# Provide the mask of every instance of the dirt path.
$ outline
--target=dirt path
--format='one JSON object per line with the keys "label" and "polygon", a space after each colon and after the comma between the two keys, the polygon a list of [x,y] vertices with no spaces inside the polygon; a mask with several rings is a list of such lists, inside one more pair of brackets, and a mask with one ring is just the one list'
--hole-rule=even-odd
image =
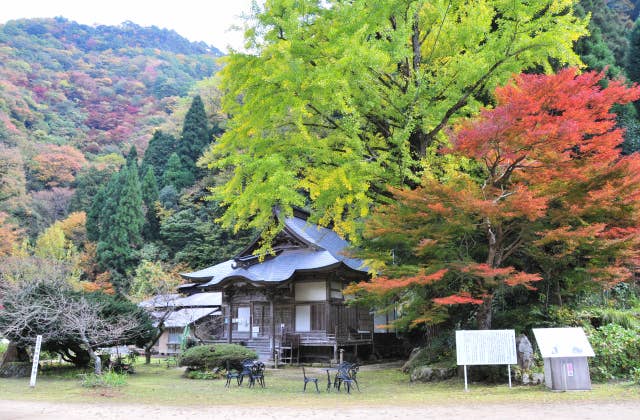
{"label": "dirt path", "polygon": [[220,420],[245,418],[256,419],[291,419],[306,420],[349,419],[384,420],[400,419],[404,420],[423,419],[533,419],[539,420],[560,419],[640,419],[640,401],[628,401],[604,404],[589,402],[543,404],[534,406],[526,406],[519,404],[487,404],[456,406],[435,405],[431,406],[400,407],[388,406],[377,407],[317,408],[266,407],[262,408],[227,406],[195,408],[189,407],[108,404],[73,404],[0,400],[0,420],[42,419],[48,420],[123,419],[175,420],[180,419],[211,419]]}

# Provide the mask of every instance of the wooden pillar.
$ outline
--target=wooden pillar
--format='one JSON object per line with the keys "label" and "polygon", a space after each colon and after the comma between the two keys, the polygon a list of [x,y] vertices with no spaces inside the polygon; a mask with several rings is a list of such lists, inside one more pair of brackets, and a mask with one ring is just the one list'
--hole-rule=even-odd
{"label": "wooden pillar", "polygon": [[233,321],[232,323],[233,315],[233,308],[232,303],[233,302],[229,301],[228,306],[228,314],[227,335],[227,343],[231,344],[233,342],[232,339],[232,327]]}
{"label": "wooden pillar", "polygon": [[227,317],[228,321],[227,328],[227,343],[231,344],[233,339],[233,332],[232,334],[233,326],[233,305],[232,301],[233,301],[234,292],[232,288],[229,287],[224,289],[223,293],[228,305],[228,312]]}
{"label": "wooden pillar", "polygon": [[269,300],[270,316],[271,316],[270,327],[271,331],[270,332],[270,345],[272,354],[275,350],[275,339],[276,335],[275,326],[275,311],[274,304],[275,296],[271,295]]}
{"label": "wooden pillar", "polygon": [[275,315],[275,305],[277,290],[274,286],[274,288],[267,288],[264,293],[265,297],[267,298],[269,303],[270,323],[270,332],[269,336],[270,346],[270,351],[275,363],[277,363],[275,354],[276,348],[276,338]]}
{"label": "wooden pillar", "polygon": [[250,307],[249,328],[249,340],[253,340],[253,329],[255,318],[255,313],[256,315],[255,308],[255,302],[251,300]]}

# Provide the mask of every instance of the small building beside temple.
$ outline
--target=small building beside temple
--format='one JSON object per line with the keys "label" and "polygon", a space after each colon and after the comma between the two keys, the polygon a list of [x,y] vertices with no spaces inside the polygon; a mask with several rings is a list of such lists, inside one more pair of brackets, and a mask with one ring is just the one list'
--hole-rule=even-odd
{"label": "small building beside temple", "polygon": [[262,358],[271,358],[283,347],[294,347],[301,357],[337,359],[340,347],[358,355],[358,348],[372,351],[375,327],[373,313],[370,309],[348,304],[342,290],[350,283],[369,279],[369,275],[361,260],[348,257],[345,252],[350,245],[333,231],[307,222],[309,214],[296,208],[292,217],[282,218],[283,228],[272,243],[273,253],[262,258],[254,254],[259,245],[257,240],[231,260],[198,271],[180,274],[190,282],[179,287],[181,293],[221,292],[224,328],[216,338],[219,342],[240,343],[256,349]]}
{"label": "small building beside temple", "polygon": [[165,356],[172,356],[179,353],[184,336],[185,328],[189,326],[189,337],[197,341],[201,341],[222,328],[221,317],[221,304],[222,298],[220,293],[200,293],[189,296],[184,296],[176,294],[159,295],[140,303],[139,306],[149,311],[156,327],[163,330],[153,349],[153,353]]}

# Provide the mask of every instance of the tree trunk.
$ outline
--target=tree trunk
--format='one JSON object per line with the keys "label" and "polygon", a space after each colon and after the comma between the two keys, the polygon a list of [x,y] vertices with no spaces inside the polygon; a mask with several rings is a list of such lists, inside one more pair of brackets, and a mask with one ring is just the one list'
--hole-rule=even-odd
{"label": "tree trunk", "polygon": [[89,347],[88,346],[88,351],[91,357],[94,361],[94,372],[97,376],[102,374],[102,369],[101,360],[99,356]]}
{"label": "tree trunk", "polygon": [[164,332],[164,328],[160,326],[158,326],[158,333],[154,336],[153,340],[147,343],[144,348],[145,352],[145,364],[149,365],[151,362],[151,351],[152,347],[156,344],[163,333]]}
{"label": "tree trunk", "polygon": [[100,357],[96,354],[86,338],[87,337],[83,337],[82,340],[86,347],[90,357],[94,360],[94,372],[97,376],[102,374],[102,366]]}
{"label": "tree trunk", "polygon": [[479,305],[478,311],[476,317],[477,325],[478,329],[482,330],[486,330],[491,329],[492,317],[492,296],[487,296],[483,298],[483,303]]}

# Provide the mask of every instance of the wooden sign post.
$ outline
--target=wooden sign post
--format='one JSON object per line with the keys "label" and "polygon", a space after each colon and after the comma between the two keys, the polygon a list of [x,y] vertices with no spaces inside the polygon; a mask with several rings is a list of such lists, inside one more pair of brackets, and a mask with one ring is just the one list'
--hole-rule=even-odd
{"label": "wooden sign post", "polygon": [[42,341],[42,335],[38,335],[36,341],[33,357],[33,361],[30,382],[30,387],[35,387],[39,361],[41,345]]}

